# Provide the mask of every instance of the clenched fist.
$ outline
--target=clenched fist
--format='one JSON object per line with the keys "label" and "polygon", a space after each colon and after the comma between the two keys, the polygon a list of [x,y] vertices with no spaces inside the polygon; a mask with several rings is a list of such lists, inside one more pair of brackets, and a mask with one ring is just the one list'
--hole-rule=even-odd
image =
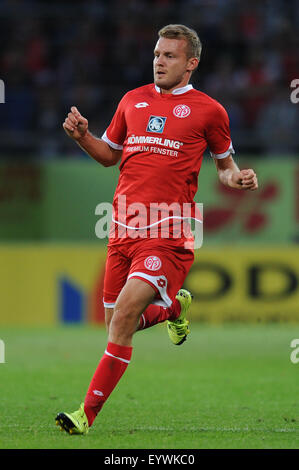
{"label": "clenched fist", "polygon": [[84,137],[87,132],[88,128],[88,120],[82,116],[78,110],[75,106],[71,106],[71,111],[68,115],[63,124],[63,127],[67,135],[75,140],[77,140],[83,137]]}
{"label": "clenched fist", "polygon": [[258,183],[256,174],[253,169],[244,169],[237,173],[234,173],[232,177],[232,181],[239,189],[250,190],[256,190],[258,187]]}

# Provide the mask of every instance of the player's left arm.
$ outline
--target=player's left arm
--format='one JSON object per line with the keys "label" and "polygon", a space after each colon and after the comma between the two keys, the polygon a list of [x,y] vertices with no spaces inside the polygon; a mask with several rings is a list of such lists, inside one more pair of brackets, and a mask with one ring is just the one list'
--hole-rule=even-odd
{"label": "player's left arm", "polygon": [[220,181],[226,186],[238,189],[245,190],[250,190],[252,191],[258,189],[258,181],[256,173],[253,169],[246,169],[240,170],[238,167],[231,154],[224,158],[214,158],[214,160]]}

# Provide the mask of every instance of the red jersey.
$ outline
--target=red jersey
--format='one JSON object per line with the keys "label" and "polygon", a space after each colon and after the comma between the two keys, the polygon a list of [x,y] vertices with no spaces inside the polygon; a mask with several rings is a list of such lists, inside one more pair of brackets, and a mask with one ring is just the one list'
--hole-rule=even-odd
{"label": "red jersey", "polygon": [[[136,208],[141,204],[148,209],[156,203],[170,205],[174,203],[180,208],[186,203],[193,205],[198,186],[198,176],[201,166],[204,152],[208,146],[211,156],[222,159],[234,152],[231,141],[228,115],[222,105],[207,95],[195,89],[190,85],[176,89],[170,94],[162,94],[157,86],[149,84],[128,92],[124,95],[108,128],[102,137],[112,148],[122,150],[119,179],[113,201],[115,223],[128,228],[134,217],[133,211],[127,210],[130,205]],[[150,227],[153,223],[149,216],[144,221],[144,227]],[[120,205],[125,212],[120,214]],[[162,210],[160,219],[164,219]]]}

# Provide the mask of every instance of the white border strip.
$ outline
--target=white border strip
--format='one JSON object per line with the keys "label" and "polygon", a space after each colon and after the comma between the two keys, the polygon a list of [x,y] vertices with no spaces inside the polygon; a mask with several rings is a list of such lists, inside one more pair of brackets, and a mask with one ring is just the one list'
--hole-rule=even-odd
{"label": "white border strip", "polygon": [[106,131],[105,131],[101,138],[103,140],[111,147],[116,150],[121,150],[123,149],[123,145],[120,145],[113,142],[107,137],[107,135]]}
{"label": "white border strip", "polygon": [[105,354],[109,356],[117,359],[125,363],[129,364],[130,362],[131,361],[118,357],[113,355],[105,350]]}
{"label": "white border strip", "polygon": [[231,140],[228,150],[225,152],[220,154],[216,154],[212,152],[210,152],[211,157],[218,159],[226,158],[227,157],[231,154],[235,154],[235,152],[232,145],[232,141]]}
{"label": "white border strip", "polygon": [[114,308],[116,303],[117,302],[112,303],[108,303],[104,301],[104,298],[103,300],[103,304],[105,308]]}
{"label": "white border strip", "polygon": [[[188,85],[174,89],[172,92],[173,95],[178,95],[183,94],[187,92],[192,89],[193,89],[193,86],[190,84],[188,84]],[[161,93],[161,88],[156,85],[155,84],[155,88],[158,93]]]}
{"label": "white border strip", "polygon": [[[138,276],[139,278],[143,278],[149,281],[159,292],[162,299],[155,299],[150,303],[164,307],[169,307],[172,305],[172,301],[167,294],[167,279],[164,275],[156,276],[151,276],[143,272],[133,272],[128,276],[128,280],[133,277]],[[165,282],[165,287],[161,287],[159,286],[157,281],[162,278]]]}
{"label": "white border strip", "polygon": [[136,230],[141,230],[150,228],[156,226],[161,223],[167,220],[174,219],[184,220],[188,220],[189,218],[196,221],[197,222],[202,223],[202,220],[200,220],[194,217],[171,216],[165,218],[146,226],[140,227],[135,227],[129,226],[118,221],[114,219],[113,215],[112,218],[112,222],[113,222],[125,228]]}

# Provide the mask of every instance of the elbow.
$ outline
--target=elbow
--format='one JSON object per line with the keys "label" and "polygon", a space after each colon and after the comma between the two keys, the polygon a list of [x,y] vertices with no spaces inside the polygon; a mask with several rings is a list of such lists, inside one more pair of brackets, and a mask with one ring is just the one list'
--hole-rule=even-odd
{"label": "elbow", "polygon": [[117,163],[113,161],[105,161],[107,162],[102,162],[102,165],[105,167],[110,167],[115,165]]}

